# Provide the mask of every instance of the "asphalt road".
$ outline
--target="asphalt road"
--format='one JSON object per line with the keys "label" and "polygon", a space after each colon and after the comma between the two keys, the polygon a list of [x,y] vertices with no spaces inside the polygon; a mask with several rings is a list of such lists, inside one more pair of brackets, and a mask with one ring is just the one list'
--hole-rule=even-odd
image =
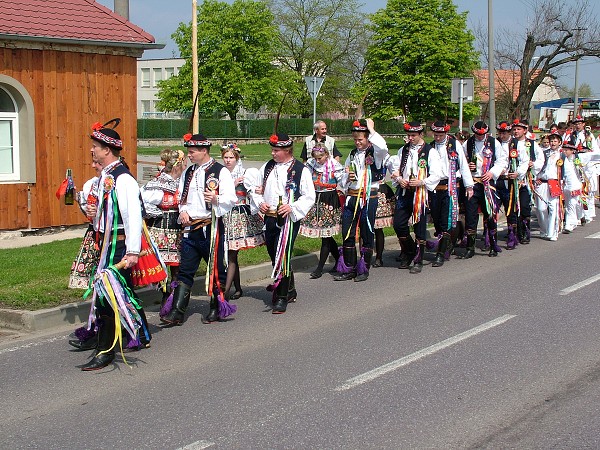
{"label": "asphalt road", "polygon": [[[333,282],[329,276],[310,281],[307,273],[298,274],[299,300],[283,316],[270,315],[264,283],[246,287],[233,320],[204,326],[200,320],[208,305],[204,297],[195,297],[185,326],[160,330],[157,313],[150,314],[149,321],[156,325],[151,349],[128,355],[129,368],[121,360],[101,372],[83,373],[76,366],[85,362],[87,354],[70,352],[66,341],[69,330],[0,343],[0,448],[146,448],[169,449],[233,448],[246,449],[287,448],[303,449],[428,448],[600,448],[600,368],[598,280],[600,271],[598,258],[600,223],[594,222],[552,243],[534,238],[531,244],[493,258],[479,252],[472,260],[452,260],[439,269],[427,265],[419,276],[395,268],[395,251],[387,253],[386,267],[373,269],[367,283]],[[564,290],[586,280],[587,285]]]}

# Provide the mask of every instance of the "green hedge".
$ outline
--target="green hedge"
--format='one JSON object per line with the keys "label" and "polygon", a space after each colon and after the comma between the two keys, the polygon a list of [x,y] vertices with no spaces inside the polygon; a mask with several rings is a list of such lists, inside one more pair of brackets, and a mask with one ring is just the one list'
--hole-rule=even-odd
{"label": "green hedge", "polygon": [[[206,136],[213,138],[264,138],[273,133],[275,119],[241,120],[234,121],[228,120],[204,119],[200,123],[200,132]],[[161,139],[180,138],[188,132],[189,120],[183,119],[138,119],[138,139]],[[293,119],[281,118],[278,125],[279,132],[284,132],[290,135],[307,135],[311,133],[313,124],[312,119]],[[328,127],[328,133],[332,135],[342,135],[349,134],[353,120],[349,119],[340,119],[338,120],[326,120]],[[396,134],[403,133],[401,123],[397,121],[376,121],[375,125],[378,132],[382,134]]]}

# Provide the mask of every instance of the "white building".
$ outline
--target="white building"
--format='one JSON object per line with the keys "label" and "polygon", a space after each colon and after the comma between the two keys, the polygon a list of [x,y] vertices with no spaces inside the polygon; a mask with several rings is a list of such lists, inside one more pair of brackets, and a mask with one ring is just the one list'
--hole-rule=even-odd
{"label": "white building", "polygon": [[178,113],[161,112],[156,107],[158,100],[157,94],[159,90],[158,87],[158,82],[167,79],[179,73],[179,69],[184,65],[186,59],[180,58],[171,58],[167,59],[159,59],[137,60],[137,67],[138,80],[137,87],[137,104],[138,118],[179,118]]}

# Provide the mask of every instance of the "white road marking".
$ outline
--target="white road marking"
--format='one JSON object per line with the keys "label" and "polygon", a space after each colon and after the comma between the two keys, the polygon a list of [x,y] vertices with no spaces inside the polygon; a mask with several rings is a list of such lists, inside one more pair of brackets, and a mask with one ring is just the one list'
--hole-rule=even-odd
{"label": "white road marking", "polygon": [[506,322],[516,316],[507,314],[464,332],[402,358],[379,367],[347,380],[341,385],[336,387],[334,391],[345,391],[360,385],[371,381],[379,377],[434,353],[451,346],[461,341],[474,336]]}
{"label": "white road marking", "polygon": [[595,233],[587,236],[584,238],[591,239],[600,239],[600,232],[597,232],[599,233]]}
{"label": "white road marking", "polygon": [[37,346],[62,340],[66,340],[70,336],[68,335],[64,336],[60,336],[40,341],[32,342],[18,346],[4,349],[0,349],[0,355],[6,353],[14,352],[20,350]]}
{"label": "white road marking", "polygon": [[214,445],[215,445],[215,443],[210,441],[200,440],[182,447],[177,450],[200,450],[208,448]]}
{"label": "white road marking", "polygon": [[568,287],[564,289],[559,292],[559,295],[567,295],[580,289],[599,280],[600,280],[600,274],[598,274],[580,282]]}

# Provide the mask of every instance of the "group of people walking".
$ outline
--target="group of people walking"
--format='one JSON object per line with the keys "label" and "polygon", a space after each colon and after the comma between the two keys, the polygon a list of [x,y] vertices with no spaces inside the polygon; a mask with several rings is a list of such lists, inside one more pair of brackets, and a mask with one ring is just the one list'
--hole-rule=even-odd
{"label": "group of people walking", "polygon": [[[483,212],[485,249],[494,257],[502,250],[497,233],[498,214],[503,207],[507,220],[507,250],[530,242],[532,203],[536,206],[541,236],[554,242],[561,231],[566,233],[594,218],[598,144],[579,116],[570,133],[557,126],[548,136],[548,149],[529,137],[527,121],[499,122],[495,138],[482,120],[472,126],[473,135],[463,142],[450,134],[450,126],[441,120],[430,125],[434,141],[425,142],[425,127],[419,122],[405,123],[406,143],[396,154],[390,152],[384,138],[375,130],[373,119],[354,120],[351,131],[355,146],[343,163],[324,122],[316,122],[313,135],[306,138],[300,161],[293,156],[294,141],[284,133],[274,133],[269,140],[272,158],[259,169],[243,167],[236,144],[225,144],[221,149],[222,165],[210,154],[212,143],[202,134],[187,134],[183,138],[190,166],[183,151],[166,149],[161,152],[162,170],[140,190],[121,158],[122,143],[115,129],[97,124],[92,131],[92,166],[99,172],[80,192],[80,206],[91,222],[72,272],[72,286],[88,285],[95,292],[87,332],[97,331],[70,342],[80,349],[95,348],[95,356],[81,370],[98,370],[113,362],[116,344],[125,340],[125,347],[135,350],[148,347],[151,337],[131,274],[138,269],[141,247],[154,249],[161,267],[170,271],[170,283],[164,290],[160,315],[163,326],[183,325],[196,272],[202,260],[207,263],[206,291],[210,299],[205,323],[221,321],[237,309],[229,301],[243,297],[237,252],[265,244],[273,267],[272,314],[282,314],[298,297],[291,260],[296,235],[322,239],[318,265],[309,277],[320,278],[330,254],[334,259],[333,281],[367,281],[371,267],[383,265],[384,228],[392,225],[400,245],[399,267],[417,275],[422,271],[426,248],[436,252],[431,267],[441,267],[460,243],[467,248],[457,256],[466,260],[474,256],[479,214]],[[112,278],[106,273],[115,268],[127,295],[112,302],[98,280]],[[435,240],[426,241],[429,216],[434,226]],[[342,233],[341,248],[334,237]],[[145,227],[148,241],[143,244]]]}

